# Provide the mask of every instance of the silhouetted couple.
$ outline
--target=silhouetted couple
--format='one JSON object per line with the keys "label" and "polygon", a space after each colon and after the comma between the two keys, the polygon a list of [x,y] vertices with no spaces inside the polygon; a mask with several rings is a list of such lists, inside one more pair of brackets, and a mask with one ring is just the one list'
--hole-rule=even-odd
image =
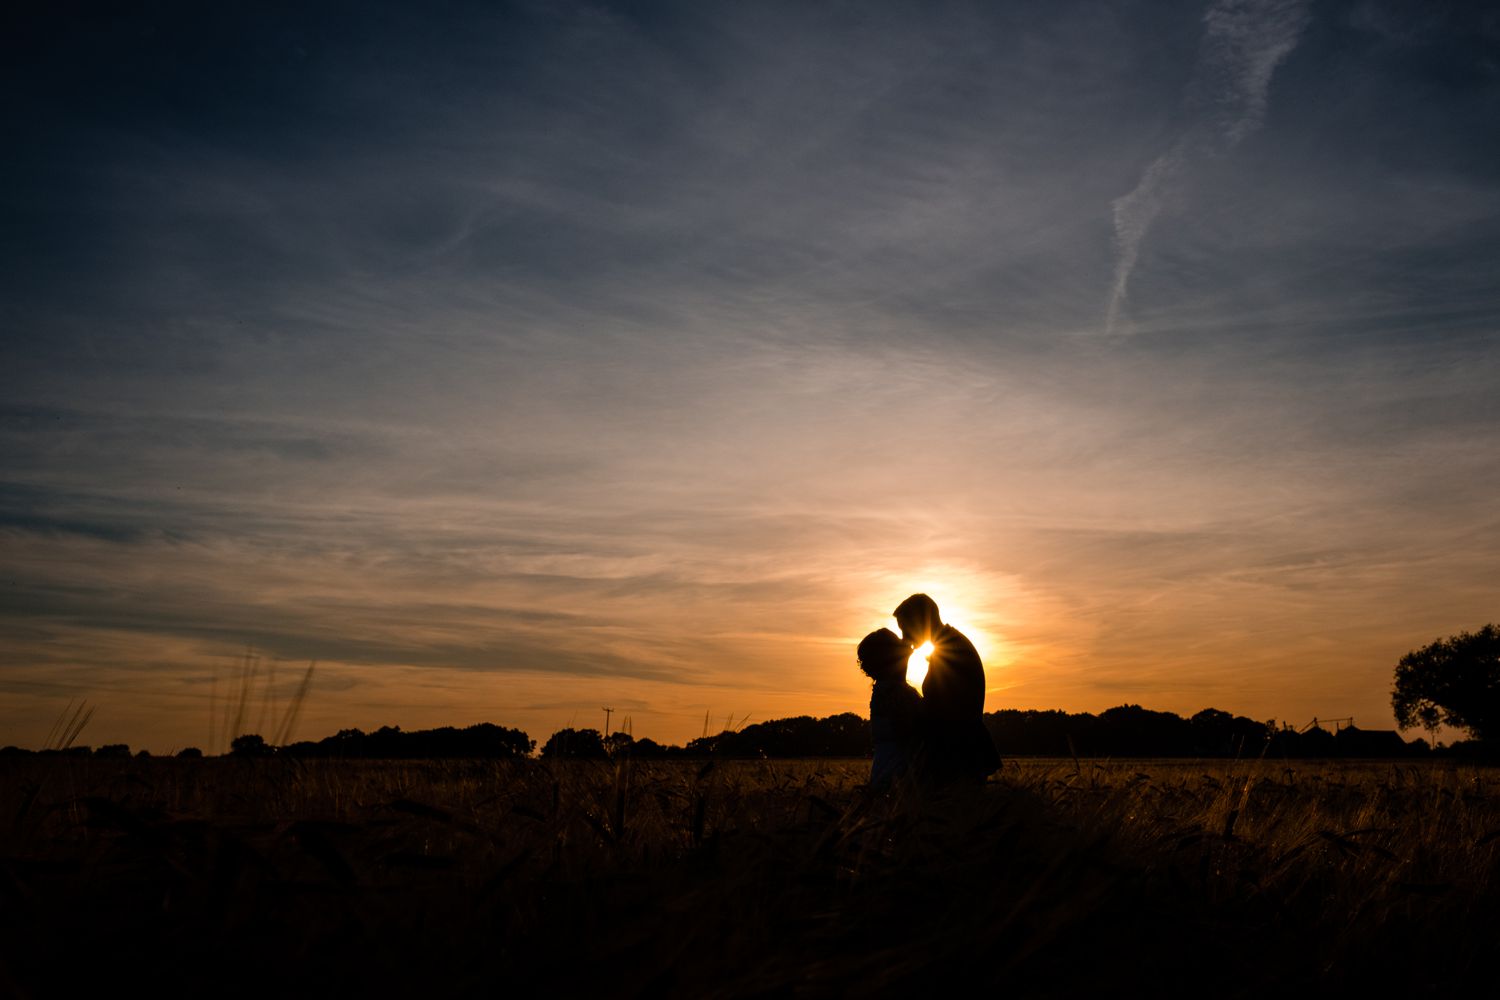
{"label": "silhouetted couple", "polygon": [[[883,790],[899,777],[909,774],[928,785],[978,784],[999,767],[1000,759],[982,719],[985,690],[984,670],[976,649],[962,633],[941,621],[937,604],[925,594],[915,594],[903,601],[893,613],[903,635],[898,636],[886,628],[868,634],[857,647],[859,665],[874,681],[870,708],[874,750],[870,788]],[[906,682],[907,663],[912,651],[926,642],[932,645],[920,694]]]}

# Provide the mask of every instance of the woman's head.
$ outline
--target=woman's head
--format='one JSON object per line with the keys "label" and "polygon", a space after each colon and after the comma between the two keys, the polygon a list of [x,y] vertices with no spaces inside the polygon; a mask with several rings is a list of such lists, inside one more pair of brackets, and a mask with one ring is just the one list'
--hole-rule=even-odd
{"label": "woman's head", "polygon": [[877,681],[905,674],[905,662],[911,651],[900,638],[888,629],[883,628],[867,635],[857,646],[857,658],[861,670]]}

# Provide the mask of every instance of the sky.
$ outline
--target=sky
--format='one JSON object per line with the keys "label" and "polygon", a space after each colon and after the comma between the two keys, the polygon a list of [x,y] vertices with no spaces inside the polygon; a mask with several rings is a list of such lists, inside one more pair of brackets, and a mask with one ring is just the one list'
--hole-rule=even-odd
{"label": "sky", "polygon": [[558,3],[44,6],[6,16],[0,190],[0,742],[40,748],[71,700],[95,708],[80,743],[222,748],[234,705],[273,733],[309,664],[317,664],[293,734],[499,722],[543,740],[556,728],[612,725],[668,743],[771,717],[867,710],[869,688],[852,650],[910,592],[928,592],[985,657],[988,708],[1101,710],[1128,702],[1187,715],[1206,707],[1301,725],[1315,716],[1389,729],[1393,667],[1408,650],[1500,618],[1500,14],[1484,4],[1289,0],[949,3]]}

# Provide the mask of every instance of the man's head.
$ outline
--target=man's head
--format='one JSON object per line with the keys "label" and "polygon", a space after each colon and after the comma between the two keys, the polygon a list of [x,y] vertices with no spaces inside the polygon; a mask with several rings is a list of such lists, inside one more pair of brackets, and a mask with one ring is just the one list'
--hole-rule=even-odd
{"label": "man's head", "polygon": [[902,638],[914,645],[918,645],[930,641],[942,625],[936,603],[927,594],[913,594],[902,602],[895,610],[893,614],[902,631]]}

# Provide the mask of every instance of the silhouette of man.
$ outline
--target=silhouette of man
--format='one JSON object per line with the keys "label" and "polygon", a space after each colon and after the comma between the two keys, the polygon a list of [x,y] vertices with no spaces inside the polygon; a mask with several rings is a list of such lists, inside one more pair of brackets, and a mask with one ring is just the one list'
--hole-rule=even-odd
{"label": "silhouette of man", "polygon": [[893,613],[902,631],[902,639],[914,648],[929,641],[934,649],[928,658],[929,668],[921,688],[928,727],[927,740],[928,769],[937,781],[966,780],[981,781],[999,767],[1000,760],[982,718],[985,693],[984,667],[975,647],[961,632],[942,622],[936,603],[926,594],[914,594],[902,602]]}

